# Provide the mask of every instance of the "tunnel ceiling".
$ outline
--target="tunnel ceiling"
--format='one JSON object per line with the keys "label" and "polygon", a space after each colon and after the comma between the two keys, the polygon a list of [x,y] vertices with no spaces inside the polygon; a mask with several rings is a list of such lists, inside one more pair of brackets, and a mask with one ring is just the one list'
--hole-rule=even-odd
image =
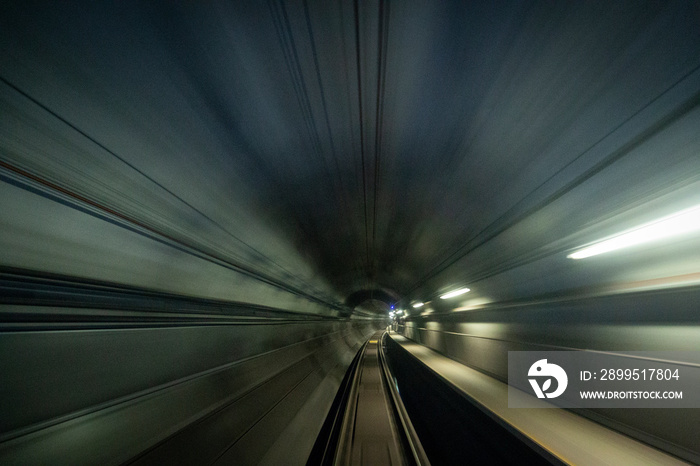
{"label": "tunnel ceiling", "polygon": [[[586,277],[651,279],[671,272],[624,276],[628,266],[576,269],[564,252],[651,215],[697,200],[698,162],[697,110],[700,55],[700,8],[698,2],[625,2],[283,2],[271,1],[211,2],[4,2],[0,8],[1,72],[6,109],[23,106],[51,116],[45,128],[57,137],[35,142],[23,170],[42,171],[58,185],[74,185],[75,190],[155,227],[190,237],[253,274],[329,303],[352,302],[366,290],[383,289],[405,301],[427,300],[452,287],[470,285],[477,296],[503,300],[569,289]],[[107,152],[109,162],[90,164],[89,151]],[[9,142],[3,156],[22,165]],[[4,137],[26,138],[7,128]],[[674,262],[667,269],[686,271]]]}

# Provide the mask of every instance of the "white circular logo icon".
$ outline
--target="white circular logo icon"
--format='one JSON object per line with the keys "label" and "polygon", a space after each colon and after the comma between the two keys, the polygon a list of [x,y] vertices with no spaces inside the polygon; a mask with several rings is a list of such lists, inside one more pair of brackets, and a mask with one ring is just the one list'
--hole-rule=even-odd
{"label": "white circular logo icon", "polygon": [[[528,379],[538,398],[555,398],[561,395],[566,389],[568,382],[568,378],[566,372],[560,366],[551,363],[547,363],[547,359],[542,359],[535,362],[530,368],[528,372],[528,377],[534,377],[545,378],[541,387],[537,379]],[[556,390],[548,392],[551,387],[552,378],[556,379],[557,383]]]}

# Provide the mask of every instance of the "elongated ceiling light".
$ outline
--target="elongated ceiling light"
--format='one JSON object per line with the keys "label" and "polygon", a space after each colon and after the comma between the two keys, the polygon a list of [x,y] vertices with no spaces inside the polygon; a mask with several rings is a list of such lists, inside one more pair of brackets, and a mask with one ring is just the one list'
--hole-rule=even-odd
{"label": "elongated ceiling light", "polygon": [[677,213],[637,227],[605,240],[600,241],[567,256],[572,259],[581,259],[649,242],[693,232],[700,230],[700,206],[696,206]]}
{"label": "elongated ceiling light", "polygon": [[417,302],[419,303],[415,303],[411,306],[414,308],[419,308],[423,306],[425,304],[422,302]]}
{"label": "elongated ceiling light", "polygon": [[440,296],[441,299],[447,299],[461,295],[466,293],[470,291],[470,289],[468,288],[463,288],[461,289],[455,290],[453,291]]}

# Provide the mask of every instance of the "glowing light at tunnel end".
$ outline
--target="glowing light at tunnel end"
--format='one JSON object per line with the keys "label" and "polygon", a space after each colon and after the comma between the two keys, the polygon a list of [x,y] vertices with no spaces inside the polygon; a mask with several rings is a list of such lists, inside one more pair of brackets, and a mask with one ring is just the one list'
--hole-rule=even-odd
{"label": "glowing light at tunnel end", "polygon": [[582,259],[617,250],[688,233],[700,231],[700,205],[640,226],[607,239],[595,243],[568,255],[567,258],[574,259]]}

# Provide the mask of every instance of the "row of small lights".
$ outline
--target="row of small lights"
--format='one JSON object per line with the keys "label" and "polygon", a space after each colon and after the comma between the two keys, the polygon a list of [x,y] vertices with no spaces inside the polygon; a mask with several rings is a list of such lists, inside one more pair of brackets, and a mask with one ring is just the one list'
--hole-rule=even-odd
{"label": "row of small lights", "polygon": [[[600,240],[567,256],[571,259],[582,259],[625,248],[684,234],[700,232],[700,206],[695,206],[649,223],[641,225],[614,236]],[[447,293],[440,296],[441,299],[449,299],[469,292],[470,288],[462,288]],[[398,316],[404,313],[403,309],[390,313],[390,317]],[[423,307],[426,303],[416,302],[411,305],[416,309]]]}
{"label": "row of small lights", "polygon": [[[470,291],[470,288],[462,288],[449,292],[440,296],[440,299],[448,299],[462,295]],[[399,316],[406,312],[403,310],[398,310],[389,313],[390,317]],[[413,304],[412,303],[412,307],[418,309],[426,304],[422,302],[417,302]]]}
{"label": "row of small lights", "polygon": [[[470,289],[468,288],[462,288],[447,293],[440,296],[440,299],[448,299],[462,295],[470,291]],[[413,304],[412,305],[413,308],[418,308],[422,307],[426,303],[420,302],[418,302]]]}

